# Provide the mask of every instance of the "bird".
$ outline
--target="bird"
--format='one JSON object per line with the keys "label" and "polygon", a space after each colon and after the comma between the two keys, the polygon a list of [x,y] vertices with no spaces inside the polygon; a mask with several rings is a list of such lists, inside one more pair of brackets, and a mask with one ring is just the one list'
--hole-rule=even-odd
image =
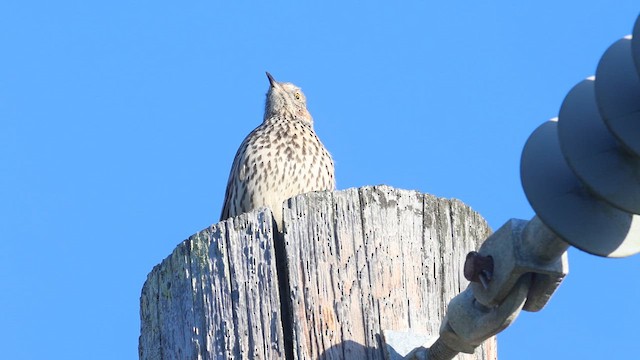
{"label": "bird", "polygon": [[279,233],[283,233],[283,202],[296,195],[315,191],[336,190],[334,163],[332,157],[314,131],[314,121],[307,108],[306,98],[301,89],[292,83],[276,81],[270,73],[266,72],[270,84],[266,97],[263,122],[248,135],[241,144],[234,158],[228,179],[220,221],[233,217],[260,207],[267,207],[271,210]]}

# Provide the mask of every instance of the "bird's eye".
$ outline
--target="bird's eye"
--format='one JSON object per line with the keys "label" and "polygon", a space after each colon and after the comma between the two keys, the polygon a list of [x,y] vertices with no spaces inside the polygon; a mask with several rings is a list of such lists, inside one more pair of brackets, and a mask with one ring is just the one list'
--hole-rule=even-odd
{"label": "bird's eye", "polygon": [[297,91],[294,95],[296,100],[299,100],[301,97],[300,93],[298,92]]}

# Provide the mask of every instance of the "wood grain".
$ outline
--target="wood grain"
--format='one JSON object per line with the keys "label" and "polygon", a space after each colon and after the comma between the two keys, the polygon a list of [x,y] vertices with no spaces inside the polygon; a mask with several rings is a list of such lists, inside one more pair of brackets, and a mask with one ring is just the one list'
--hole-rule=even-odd
{"label": "wood grain", "polygon": [[[404,330],[409,329],[437,336],[439,327],[448,301],[466,287],[467,283],[463,276],[462,268],[466,254],[477,247],[490,232],[486,222],[475,212],[459,201],[442,199],[412,191],[398,190],[385,186],[376,186],[330,193],[324,192],[312,193],[290,199],[284,211],[285,227],[284,236],[289,266],[290,293],[288,298],[294,315],[293,338],[295,359],[383,359],[380,335],[382,329]],[[495,342],[491,340],[476,351],[475,355],[459,354],[458,359],[495,359]]]}
{"label": "wood grain", "polygon": [[[467,286],[462,270],[466,253],[477,248],[491,231],[482,217],[461,202],[384,186],[303,194],[284,203],[284,234],[275,234],[270,210],[257,210],[219,223],[192,236],[177,247],[174,252],[150,273],[142,291],[141,314],[140,359],[282,359],[286,357],[296,359],[383,359],[380,333],[383,329],[402,330],[410,329],[436,336],[448,301]],[[490,339],[472,355],[460,354],[457,359],[496,359],[496,340]],[[276,250],[282,278],[278,284]],[[282,326],[282,315],[284,305],[286,326]]]}
{"label": "wood grain", "polygon": [[150,273],[143,288],[141,299],[141,334],[139,344],[139,355],[141,359],[284,359],[284,349],[273,239],[273,223],[270,211],[258,210],[217,224],[192,236],[177,247],[174,252]]}

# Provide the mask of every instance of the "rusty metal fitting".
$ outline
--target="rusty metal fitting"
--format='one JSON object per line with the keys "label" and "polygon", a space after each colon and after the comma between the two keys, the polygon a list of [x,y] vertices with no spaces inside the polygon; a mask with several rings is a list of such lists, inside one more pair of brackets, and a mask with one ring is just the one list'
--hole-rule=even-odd
{"label": "rusty metal fitting", "polygon": [[467,254],[464,266],[464,276],[468,281],[481,283],[485,289],[488,287],[492,277],[494,269],[494,264],[492,256],[484,256],[475,251],[472,251]]}

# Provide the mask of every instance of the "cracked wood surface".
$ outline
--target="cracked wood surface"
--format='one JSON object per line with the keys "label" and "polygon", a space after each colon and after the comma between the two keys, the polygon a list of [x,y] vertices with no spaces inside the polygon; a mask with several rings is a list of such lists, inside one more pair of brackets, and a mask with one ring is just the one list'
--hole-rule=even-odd
{"label": "cracked wood surface", "polygon": [[[491,233],[484,219],[460,201],[443,199],[413,191],[399,190],[386,186],[378,186],[334,192],[312,193],[290,199],[284,213],[285,225],[284,239],[289,263],[290,299],[293,317],[294,354],[296,359],[383,359],[380,338],[382,329],[402,330],[409,329],[437,336],[448,301],[468,286],[463,274],[463,265],[467,253],[478,248],[480,243]],[[461,354],[456,359],[496,359],[495,339],[490,339],[472,355]]]}
{"label": "cracked wood surface", "polygon": [[[340,191],[311,193],[298,196],[284,203],[284,234],[274,234],[270,211],[258,210],[221,222],[194,235],[179,245],[169,257],[153,269],[144,285],[141,298],[141,331],[139,352],[142,359],[383,359],[380,336],[382,329],[402,330],[407,329],[436,335],[449,300],[467,286],[462,270],[466,253],[477,248],[491,231],[482,217],[461,202],[386,186],[374,186]],[[477,349],[475,355],[460,354],[457,359],[496,359],[496,339],[491,339]],[[275,252],[279,253],[281,275],[288,279],[280,294]]]}

